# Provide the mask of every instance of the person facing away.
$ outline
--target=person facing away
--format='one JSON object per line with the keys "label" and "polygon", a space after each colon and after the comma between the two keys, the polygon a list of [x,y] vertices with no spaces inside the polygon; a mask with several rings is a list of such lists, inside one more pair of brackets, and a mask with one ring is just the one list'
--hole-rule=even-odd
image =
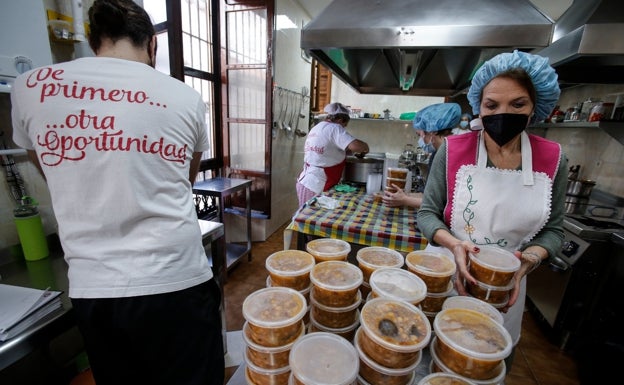
{"label": "person facing away", "polygon": [[296,185],[299,207],[316,195],[328,190],[340,182],[346,161],[346,155],[350,153],[359,156],[363,156],[369,152],[368,144],[354,137],[345,130],[350,120],[349,109],[337,102],[326,105],[324,109],[327,115],[324,121],[320,122],[311,129],[307,136],[304,146],[304,162],[303,169],[298,177]]}
{"label": "person facing away", "polygon": [[88,11],[90,27],[89,43],[96,56],[34,69],[18,77],[11,92],[14,142],[25,149],[48,183],[65,259],[68,265],[69,295],[97,385],[144,384],[224,384],[224,353],[219,309],[221,294],[204,251],[192,197],[192,185],[198,171],[202,152],[210,149],[205,120],[205,104],[200,94],[182,82],[155,70],[156,38],[152,23],[146,11],[131,0],[95,0]]}
{"label": "person facing away", "polygon": [[[454,257],[457,265],[455,288],[460,295],[467,295],[465,281],[473,285],[478,283],[468,270],[468,253],[478,253],[481,246],[489,245],[503,248],[514,253],[521,263],[513,279],[513,286],[508,301],[503,307],[505,328],[509,331],[514,345],[519,341],[526,288],[526,276],[545,259],[557,252],[563,239],[564,202],[567,177],[567,160],[559,144],[534,135],[527,134],[525,130],[529,123],[546,118],[560,96],[556,73],[546,58],[518,51],[498,55],[487,61],[475,74],[468,93],[468,100],[478,120],[471,125],[484,127],[469,134],[450,136],[440,148],[434,160],[424,193],[423,202],[417,216],[418,227],[429,242],[427,249],[444,252]],[[513,359],[513,352],[506,361],[508,369]]]}
{"label": "person facing away", "polygon": [[[431,146],[429,160],[429,168],[437,150],[442,144],[447,136],[452,134],[453,127],[457,126],[460,117],[461,109],[457,103],[438,103],[426,107],[418,112],[413,122],[413,126],[415,130],[424,132],[424,140],[427,145]],[[392,192],[386,190],[382,198],[382,202],[389,207],[409,206],[417,208],[421,206],[422,202],[422,196],[407,194],[404,190],[393,184],[396,191]]]}
{"label": "person facing away", "polygon": [[472,115],[468,113],[465,113],[461,115],[460,119],[459,124],[457,127],[453,128],[453,130],[452,134],[456,135],[458,134],[462,134],[469,133],[470,131],[470,122],[472,119]]}

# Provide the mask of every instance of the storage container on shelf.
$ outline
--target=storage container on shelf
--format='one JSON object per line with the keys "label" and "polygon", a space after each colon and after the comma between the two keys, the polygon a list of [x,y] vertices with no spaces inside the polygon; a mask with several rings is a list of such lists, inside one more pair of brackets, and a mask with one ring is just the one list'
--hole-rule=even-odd
{"label": "storage container on shelf", "polygon": [[344,338],[331,333],[321,332],[315,332],[304,336],[295,343],[290,351],[289,362],[292,373],[290,382],[295,385],[314,385],[318,384],[331,385],[350,385],[355,383],[359,369],[359,358],[354,346]]}
{"label": "storage container on shelf", "polygon": [[404,301],[416,306],[420,304],[422,300],[426,297],[427,289],[425,282],[417,276],[409,271],[397,268],[381,268],[376,270],[372,273],[370,281],[372,298],[381,297]]}
{"label": "storage container on shelf", "polygon": [[395,369],[406,368],[412,365],[419,359],[422,349],[427,346],[431,337],[431,326],[424,313],[413,305],[404,301],[382,298],[375,298],[366,302],[360,313],[360,327],[362,331],[358,336],[358,342],[363,352],[376,362],[385,367]]}
{"label": "storage container on shelf", "polygon": [[243,302],[242,313],[249,326],[249,339],[258,345],[272,347],[281,346],[291,343],[299,336],[304,324],[302,320],[308,309],[304,296],[296,290],[284,287],[272,287],[260,289],[248,295]]}
{"label": "storage container on shelf", "polygon": [[273,285],[276,286],[290,287],[296,290],[303,290],[309,287],[311,283],[310,281],[309,274],[315,264],[315,259],[311,254],[300,250],[283,250],[272,253],[265,261],[265,266],[269,273]]}

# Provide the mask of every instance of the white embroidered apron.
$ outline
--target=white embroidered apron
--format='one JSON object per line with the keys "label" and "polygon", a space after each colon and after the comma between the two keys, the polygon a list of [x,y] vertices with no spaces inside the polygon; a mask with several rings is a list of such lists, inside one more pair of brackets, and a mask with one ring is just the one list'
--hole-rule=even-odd
{"label": "white embroidered apron", "polygon": [[[463,165],[457,172],[456,183],[451,212],[451,232],[457,239],[470,241],[477,245],[489,245],[498,246],[510,251],[515,251],[534,237],[546,223],[550,214],[550,208],[552,181],[545,173],[533,172],[531,147],[527,133],[523,132],[521,136],[522,170],[505,170],[487,167],[487,153],[485,148],[484,135],[480,135],[477,165]],[[504,315],[505,325],[515,344],[519,340],[526,293],[526,277],[521,280],[521,290],[517,302]]]}

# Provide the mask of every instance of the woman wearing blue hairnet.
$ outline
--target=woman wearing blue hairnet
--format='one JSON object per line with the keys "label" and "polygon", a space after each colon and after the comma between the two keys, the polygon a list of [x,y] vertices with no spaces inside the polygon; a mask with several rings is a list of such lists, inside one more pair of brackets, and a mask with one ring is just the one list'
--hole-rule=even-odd
{"label": "woman wearing blue hairnet", "polygon": [[[429,165],[429,169],[436,152],[443,142],[444,138],[452,134],[453,127],[457,126],[460,117],[461,109],[459,105],[455,103],[438,103],[426,107],[418,112],[413,122],[414,129],[424,131],[424,136],[431,146]],[[419,208],[422,202],[422,196],[408,194],[398,186],[394,185],[396,192],[390,192],[386,190],[382,199],[383,203],[388,207],[409,206]]]}
{"label": "woman wearing blue hairnet", "polygon": [[[514,345],[519,341],[526,289],[526,275],[561,247],[564,233],[562,229],[567,172],[567,160],[558,144],[536,136],[527,134],[525,130],[529,123],[545,118],[554,107],[560,95],[556,73],[545,58],[521,52],[499,54],[485,63],[474,75],[468,95],[469,102],[477,118],[470,123],[474,132],[448,137],[436,156],[425,188],[422,206],[418,213],[418,226],[430,244],[428,248],[438,246],[440,250],[452,254],[457,264],[455,287],[460,295],[467,295],[466,283],[477,284],[476,279],[467,271],[468,253],[478,253],[481,246],[487,245],[500,247],[513,252],[522,263],[514,278],[508,302],[503,307],[506,328],[510,333]],[[513,353],[507,360],[508,368],[512,361]]]}
{"label": "woman wearing blue hairnet", "polygon": [[471,132],[469,124],[472,119],[472,115],[468,113],[465,113],[460,116],[459,126],[454,128],[452,133],[455,135],[459,134],[463,134]]}

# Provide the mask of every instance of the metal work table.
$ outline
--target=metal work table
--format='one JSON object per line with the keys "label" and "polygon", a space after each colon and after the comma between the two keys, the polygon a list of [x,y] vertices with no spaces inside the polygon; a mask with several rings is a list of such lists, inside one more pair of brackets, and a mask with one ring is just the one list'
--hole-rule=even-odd
{"label": "metal work table", "polygon": [[246,204],[245,217],[246,215],[246,226],[247,240],[246,245],[242,245],[233,243],[226,243],[226,269],[230,268],[246,255],[251,260],[251,206],[250,198],[251,194],[251,180],[232,178],[225,178],[219,177],[196,182],[193,187],[193,193],[199,195],[205,195],[218,198],[219,214],[219,221],[224,224],[224,215],[225,211],[224,202],[225,197],[239,191],[245,190]]}

